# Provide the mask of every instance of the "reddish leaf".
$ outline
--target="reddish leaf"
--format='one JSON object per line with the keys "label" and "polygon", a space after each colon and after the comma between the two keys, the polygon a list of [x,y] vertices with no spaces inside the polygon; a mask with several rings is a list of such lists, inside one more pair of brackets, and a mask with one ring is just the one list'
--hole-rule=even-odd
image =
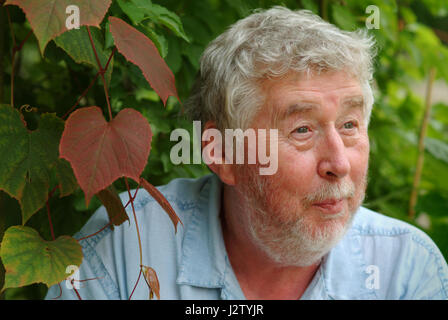
{"label": "reddish leaf", "polygon": [[154,292],[157,297],[157,299],[160,300],[160,287],[157,275],[155,271],[155,270],[150,267],[145,266],[141,266],[143,267],[143,272],[145,279],[150,291],[149,295],[149,299],[153,299],[153,294]]}
{"label": "reddish leaf", "polygon": [[156,47],[152,41],[142,33],[131,26],[119,18],[109,16],[110,26],[110,30],[113,36],[117,49],[128,60],[138,66],[141,70],[144,76],[148,82],[161,98],[165,105],[169,96],[175,96],[179,101],[176,88],[174,75],[160,55]]}
{"label": "reddish leaf", "polygon": [[105,207],[109,216],[109,220],[113,225],[118,226],[124,222],[129,219],[122,202],[120,198],[113,185],[112,185],[102,190],[95,195],[100,199],[100,201]]}
{"label": "reddish leaf", "polygon": [[64,158],[70,162],[77,180],[86,197],[86,205],[88,206],[90,200],[93,195],[111,184],[118,178],[125,176],[138,181],[147,161],[149,155],[152,136],[151,128],[147,120],[136,110],[127,108],[120,111],[112,121],[106,122],[99,107],[94,106],[79,109],[72,113],[66,121],[59,148],[61,158]]}
{"label": "reddish leaf", "polygon": [[175,228],[175,232],[177,233],[177,223],[179,222],[183,225],[182,221],[181,221],[168,201],[159,190],[143,178],[140,178],[140,185],[144,187],[144,189],[148,191],[148,192],[159,204],[168,214],[173,223]]}
{"label": "reddish leaf", "polygon": [[72,11],[66,12],[67,7],[75,5],[79,8],[79,21],[80,26],[85,25],[100,27],[100,24],[108,9],[112,0],[23,0],[7,0],[6,4],[18,5],[24,12],[39,42],[42,55],[48,42],[64,32],[68,30],[66,26],[66,20],[71,18]]}

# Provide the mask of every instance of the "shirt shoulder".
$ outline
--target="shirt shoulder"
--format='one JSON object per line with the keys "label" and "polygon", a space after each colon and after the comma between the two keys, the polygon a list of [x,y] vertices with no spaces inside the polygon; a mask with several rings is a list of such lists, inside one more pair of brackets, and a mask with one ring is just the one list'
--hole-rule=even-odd
{"label": "shirt shoulder", "polygon": [[[99,207],[82,228],[74,237],[78,239],[83,251],[83,261],[79,269],[78,279],[95,279],[83,283],[78,291],[83,299],[127,299],[132,292],[133,299],[148,299],[148,289],[144,281],[140,279],[139,284],[134,291],[135,282],[139,278],[140,264],[140,255],[137,231],[138,226],[143,255],[142,264],[153,268],[156,272],[160,282],[167,285],[161,286],[161,296],[170,299],[178,298],[175,282],[181,260],[182,246],[185,228],[190,224],[192,213],[205,195],[200,192],[209,183],[210,175],[197,179],[179,178],[157,188],[168,201],[181,221],[178,225],[176,230],[169,216],[157,201],[143,188],[131,190],[130,195],[134,197],[133,206],[129,203],[129,193],[126,191],[118,194],[125,208],[129,220],[113,228],[108,227],[109,220],[105,206]],[[75,292],[62,286],[62,299],[76,299]],[[48,290],[47,297],[57,297],[60,290],[56,285]]]}
{"label": "shirt shoulder", "polygon": [[[448,266],[440,250],[431,238],[424,232],[418,228],[408,223],[373,211],[366,208],[361,207],[355,217],[351,228],[347,236],[343,241],[352,241],[352,249],[357,252],[367,281],[374,269],[378,272],[379,280],[376,285],[370,285],[370,290],[374,290],[376,297],[384,299],[448,299]],[[366,281],[365,285],[369,287]]]}

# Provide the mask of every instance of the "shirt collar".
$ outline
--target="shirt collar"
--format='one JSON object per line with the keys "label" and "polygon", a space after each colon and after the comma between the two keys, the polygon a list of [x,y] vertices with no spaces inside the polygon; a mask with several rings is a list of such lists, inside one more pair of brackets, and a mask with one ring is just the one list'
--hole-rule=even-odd
{"label": "shirt collar", "polygon": [[201,179],[203,184],[200,189],[197,205],[192,214],[191,220],[185,230],[184,238],[182,248],[182,255],[179,272],[176,283],[209,288],[221,288],[225,286],[226,281],[225,277],[227,270],[227,262],[228,260],[222,233],[221,223],[219,217],[221,202],[221,197],[222,185],[219,179],[216,175],[212,174]]}

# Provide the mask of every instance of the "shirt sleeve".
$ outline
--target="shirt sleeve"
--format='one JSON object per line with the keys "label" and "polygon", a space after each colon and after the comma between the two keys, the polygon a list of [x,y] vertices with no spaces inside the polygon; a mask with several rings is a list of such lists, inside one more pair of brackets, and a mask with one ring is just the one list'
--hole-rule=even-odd
{"label": "shirt sleeve", "polygon": [[409,287],[407,299],[420,300],[448,300],[448,266],[442,254],[436,245],[427,235],[421,232],[413,235],[413,250],[414,254],[409,267],[413,272],[410,273],[409,284],[415,284]]}

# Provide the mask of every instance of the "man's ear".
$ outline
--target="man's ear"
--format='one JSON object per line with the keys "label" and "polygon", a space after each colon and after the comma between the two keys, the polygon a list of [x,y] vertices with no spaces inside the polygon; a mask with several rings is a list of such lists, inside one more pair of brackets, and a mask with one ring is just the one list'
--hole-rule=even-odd
{"label": "man's ear", "polygon": [[235,176],[234,167],[232,159],[228,159],[226,160],[223,134],[218,130],[215,121],[208,121],[205,125],[201,140],[202,146],[202,157],[204,161],[213,172],[218,175],[222,182],[228,185],[235,185]]}

